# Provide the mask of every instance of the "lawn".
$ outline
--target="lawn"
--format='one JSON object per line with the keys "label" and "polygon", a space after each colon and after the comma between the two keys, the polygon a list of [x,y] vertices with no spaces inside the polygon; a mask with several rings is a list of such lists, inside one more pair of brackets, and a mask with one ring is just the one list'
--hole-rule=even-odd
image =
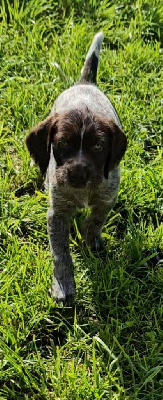
{"label": "lawn", "polygon": [[[89,400],[98,399],[121,400],[163,400],[163,263],[157,259],[163,252],[163,228],[162,217],[163,195],[162,129],[163,123],[162,67],[163,57],[163,6],[161,0],[110,0],[61,0],[57,2],[52,0],[1,0],[0,47],[0,104],[1,110],[0,135],[0,332],[0,400]],[[46,118],[58,94],[78,80],[86,53],[95,33],[102,29],[105,37],[102,47],[98,80],[99,87],[111,100],[119,113],[128,141],[128,147],[121,165],[121,183],[117,204],[108,216],[102,235],[106,240],[106,254],[102,257],[93,255],[81,242],[79,228],[86,212],[78,213],[71,228],[70,245],[75,267],[76,290],[75,307],[59,307],[46,295],[51,282],[52,264],[46,228],[47,193],[43,189],[43,181],[38,168],[32,164],[25,143],[25,137],[33,125]]]}

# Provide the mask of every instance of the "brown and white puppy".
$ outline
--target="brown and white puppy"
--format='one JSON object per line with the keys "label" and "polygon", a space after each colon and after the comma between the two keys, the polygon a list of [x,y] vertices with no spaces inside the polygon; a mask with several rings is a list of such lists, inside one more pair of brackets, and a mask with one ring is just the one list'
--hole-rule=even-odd
{"label": "brown and white puppy", "polygon": [[49,117],[31,130],[25,141],[31,155],[39,166],[43,174],[46,174],[46,183],[49,187],[50,197],[50,208],[47,215],[49,239],[54,262],[52,285],[50,291],[51,296],[58,301],[68,300],[74,295],[75,289],[73,265],[69,249],[69,232],[71,219],[77,207],[90,206],[91,213],[84,223],[82,234],[87,244],[93,250],[99,251],[102,246],[101,229],[110,209],[114,206],[117,196],[120,179],[120,170],[119,163],[126,149],[127,142],[118,116],[113,106],[106,96],[96,87],[96,78],[100,49],[103,38],[102,31],[95,36],[88,53],[79,83],[66,90],[56,99]]}

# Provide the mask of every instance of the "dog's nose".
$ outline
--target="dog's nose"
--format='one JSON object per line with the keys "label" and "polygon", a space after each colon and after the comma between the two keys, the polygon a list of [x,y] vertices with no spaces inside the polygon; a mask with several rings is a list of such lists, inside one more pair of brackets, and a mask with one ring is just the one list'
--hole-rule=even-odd
{"label": "dog's nose", "polygon": [[70,167],[68,171],[70,184],[75,187],[80,187],[85,186],[89,178],[89,169],[87,165],[83,164],[76,164],[75,166],[71,167]]}

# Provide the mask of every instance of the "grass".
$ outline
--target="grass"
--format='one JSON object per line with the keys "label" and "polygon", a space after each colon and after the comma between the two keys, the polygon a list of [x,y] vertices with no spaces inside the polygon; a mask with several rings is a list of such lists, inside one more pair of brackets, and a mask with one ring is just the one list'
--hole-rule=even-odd
{"label": "grass", "polygon": [[[98,399],[121,400],[162,400],[163,382],[162,368],[163,364],[163,305],[162,301],[163,279],[163,265],[155,263],[154,253],[163,251],[162,196],[163,179],[162,148],[162,68],[163,8],[160,0],[107,1],[103,0],[76,1],[28,0],[2,0],[0,32],[1,83],[0,164],[0,214],[1,218],[0,237],[0,400],[54,399],[59,400]],[[103,236],[107,241],[107,254],[105,259],[93,256],[89,250],[81,247],[78,227],[83,216],[77,214],[70,240],[75,267],[75,275],[77,287],[75,308],[57,308],[47,296],[51,278],[51,260],[46,229],[46,212],[48,200],[42,189],[42,179],[36,166],[32,166],[24,142],[25,136],[33,125],[47,116],[57,95],[76,81],[79,76],[86,52],[94,34],[100,30],[104,31],[105,39],[102,50],[98,79],[99,86],[116,106],[128,139],[128,148],[122,164],[122,179],[117,204],[111,212],[103,229]]]}

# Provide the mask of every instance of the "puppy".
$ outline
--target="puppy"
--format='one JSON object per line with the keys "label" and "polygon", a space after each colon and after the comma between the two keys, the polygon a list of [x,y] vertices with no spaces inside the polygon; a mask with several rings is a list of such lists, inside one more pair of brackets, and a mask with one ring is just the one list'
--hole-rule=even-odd
{"label": "puppy", "polygon": [[71,220],[77,207],[81,208],[87,206],[91,209],[89,217],[85,220],[82,232],[83,237],[86,243],[93,250],[99,251],[102,247],[101,229],[110,209],[115,205],[120,179],[120,170],[119,163],[125,153],[127,142],[118,116],[113,106],[106,96],[96,87],[96,79],[100,49],[104,34],[100,31],[95,37],[86,57],[85,64],[79,82],[59,95],[54,104],[50,114],[46,119],[33,128],[27,137],[26,142],[29,152],[41,169],[42,174],[46,174],[46,181],[50,194],[50,207],[47,214],[47,224],[51,250],[53,258],[53,276],[50,294],[56,301],[68,301],[74,296],[75,288],[73,265],[69,247],[69,232]]}

